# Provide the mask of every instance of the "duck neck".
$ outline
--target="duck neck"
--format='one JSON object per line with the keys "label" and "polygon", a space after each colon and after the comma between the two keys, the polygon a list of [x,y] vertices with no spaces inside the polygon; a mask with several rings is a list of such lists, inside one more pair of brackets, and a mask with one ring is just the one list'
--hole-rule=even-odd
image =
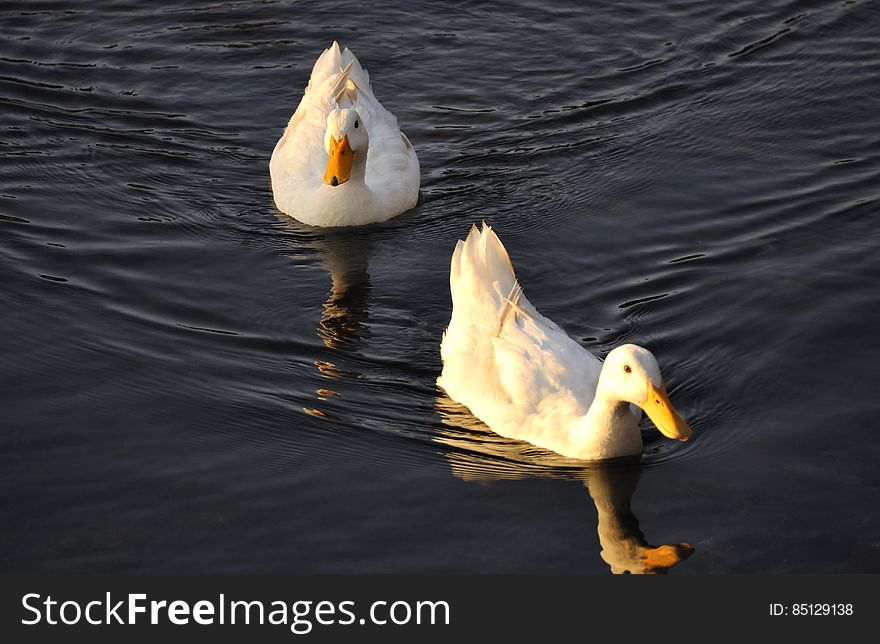
{"label": "duck neck", "polygon": [[618,431],[628,429],[636,424],[628,403],[616,397],[603,394],[600,390],[597,394],[586,415],[587,423],[592,429],[612,438]]}
{"label": "duck neck", "polygon": [[355,154],[352,163],[350,177],[350,181],[356,182],[358,184],[366,185],[366,177],[367,157],[369,153],[368,148],[361,153]]}
{"label": "duck neck", "polygon": [[584,448],[580,449],[591,459],[605,459],[640,454],[642,449],[642,441],[635,415],[631,411],[629,403],[603,391],[600,385],[592,403],[581,424],[577,439]]}

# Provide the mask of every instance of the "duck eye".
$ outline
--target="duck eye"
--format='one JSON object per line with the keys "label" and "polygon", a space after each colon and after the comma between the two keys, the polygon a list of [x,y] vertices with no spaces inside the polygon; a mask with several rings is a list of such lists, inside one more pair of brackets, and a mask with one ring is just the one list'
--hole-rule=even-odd
{"label": "duck eye", "polygon": [[360,127],[359,126],[359,121],[356,120],[354,126],[356,128]]}
{"label": "duck eye", "polygon": [[623,368],[626,373],[631,373],[632,370],[630,366],[625,364]]}

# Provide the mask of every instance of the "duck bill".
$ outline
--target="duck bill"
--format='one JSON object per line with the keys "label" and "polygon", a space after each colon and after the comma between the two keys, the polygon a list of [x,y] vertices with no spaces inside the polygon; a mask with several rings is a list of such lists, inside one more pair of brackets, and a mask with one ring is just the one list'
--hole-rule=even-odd
{"label": "duck bill", "polygon": [[338,186],[348,181],[350,177],[353,157],[353,153],[346,135],[341,140],[337,140],[333,137],[329,135],[330,143],[329,157],[324,177],[324,183],[333,186]]}
{"label": "duck bill", "polygon": [[663,573],[673,566],[688,558],[694,553],[694,549],[687,542],[678,544],[662,545],[658,547],[644,547],[641,552],[639,558],[643,566],[643,571],[647,574]]}
{"label": "duck bill", "polygon": [[646,413],[661,433],[669,438],[686,441],[691,437],[693,431],[690,427],[674,408],[667,395],[665,382],[658,389],[649,381],[647,385],[647,399],[641,406]]}

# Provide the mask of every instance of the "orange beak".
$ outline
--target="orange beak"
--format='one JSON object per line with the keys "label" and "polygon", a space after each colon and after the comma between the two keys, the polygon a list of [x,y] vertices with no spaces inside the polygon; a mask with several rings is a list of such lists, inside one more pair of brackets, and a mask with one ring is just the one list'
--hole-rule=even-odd
{"label": "orange beak", "polygon": [[330,143],[329,158],[324,177],[324,183],[333,186],[341,185],[349,180],[352,166],[353,154],[347,136],[338,141],[329,135]]}
{"label": "orange beak", "polygon": [[670,438],[687,441],[692,434],[692,429],[677,412],[672,405],[667,395],[665,382],[658,389],[648,380],[647,387],[647,397],[644,403],[640,405],[661,433]]}

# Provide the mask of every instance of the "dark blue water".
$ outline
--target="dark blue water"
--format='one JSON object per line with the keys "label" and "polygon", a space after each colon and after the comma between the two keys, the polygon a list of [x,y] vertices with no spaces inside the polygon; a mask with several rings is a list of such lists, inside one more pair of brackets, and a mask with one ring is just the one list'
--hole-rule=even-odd
{"label": "dark blue water", "polygon": [[[880,5],[870,2],[641,2],[448,3],[128,2],[16,2],[0,8],[0,509],[0,571],[509,572],[609,572],[609,546],[597,532],[616,525],[637,545],[690,543],[695,552],[672,572],[880,572],[879,326],[880,322]],[[454,244],[480,218],[492,224],[508,247],[529,300],[592,351],[603,353],[624,342],[641,343],[655,352],[669,382],[671,398],[697,432],[687,445],[665,441],[646,423],[646,455],[620,482],[491,433],[437,390],[440,336],[449,318],[448,264]],[[423,188],[418,208],[383,225],[338,232],[304,227],[275,210],[269,185],[268,158],[307,82],[313,59],[335,39],[353,48],[420,155]]]}

